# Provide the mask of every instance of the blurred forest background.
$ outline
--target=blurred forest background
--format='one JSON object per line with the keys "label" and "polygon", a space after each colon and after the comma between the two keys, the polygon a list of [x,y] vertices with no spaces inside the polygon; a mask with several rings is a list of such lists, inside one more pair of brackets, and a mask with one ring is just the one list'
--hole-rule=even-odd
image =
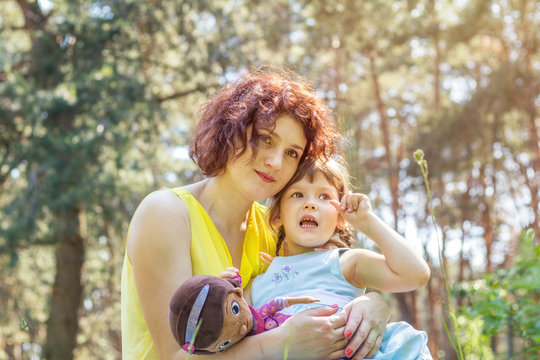
{"label": "blurred forest background", "polygon": [[[121,359],[120,278],[128,223],[140,200],[151,190],[199,181],[201,175],[187,156],[189,137],[201,105],[217,88],[253,67],[265,65],[284,66],[307,78],[330,105],[348,142],[346,153],[357,189],[370,195],[377,213],[398,231],[417,240],[433,270],[429,285],[415,292],[386,296],[393,309],[392,320],[405,320],[428,332],[430,349],[437,359],[456,359],[442,321],[448,303],[437,248],[438,241],[446,265],[465,359],[540,359],[539,169],[540,3],[533,0],[280,0],[274,1],[218,0],[206,1],[134,0],[0,0],[0,359]],[[421,147],[427,161],[438,231],[431,222],[422,176],[412,154]],[[360,245],[373,246],[360,235]]]}

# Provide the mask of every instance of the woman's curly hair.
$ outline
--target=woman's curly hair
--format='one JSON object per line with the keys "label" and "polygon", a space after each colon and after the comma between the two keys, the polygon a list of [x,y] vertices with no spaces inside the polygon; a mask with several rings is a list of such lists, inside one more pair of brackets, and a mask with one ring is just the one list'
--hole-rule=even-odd
{"label": "woman's curly hair", "polygon": [[246,150],[249,143],[255,157],[257,153],[257,140],[260,130],[274,131],[276,119],[282,114],[290,114],[302,125],[307,141],[306,147],[301,160],[308,157],[321,157],[326,158],[339,151],[341,141],[341,137],[337,130],[330,110],[326,104],[306,82],[299,77],[283,71],[279,72],[260,71],[245,75],[235,82],[222,87],[213,98],[209,100],[201,110],[201,118],[195,128],[191,142],[189,154],[206,176],[215,176],[221,174],[225,169],[229,159],[240,157]]}
{"label": "woman's curly hair", "polygon": [[[348,191],[351,187],[346,164],[340,156],[335,155],[327,159],[319,158],[309,158],[300,163],[295,174],[283,189],[270,199],[268,206],[268,221],[276,234],[278,239],[276,247],[276,255],[278,255],[286,236],[284,226],[277,227],[273,223],[280,215],[280,207],[283,196],[289,187],[307,177],[310,182],[313,182],[316,173],[320,172],[332,186],[336,188],[340,200]],[[338,225],[333,235],[325,245],[330,245],[340,247],[351,247],[353,243],[353,234],[351,226],[339,215]]]}

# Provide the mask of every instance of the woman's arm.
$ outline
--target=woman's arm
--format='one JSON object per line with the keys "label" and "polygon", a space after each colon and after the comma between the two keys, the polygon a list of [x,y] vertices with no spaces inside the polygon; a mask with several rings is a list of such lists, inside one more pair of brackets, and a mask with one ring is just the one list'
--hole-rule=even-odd
{"label": "woman's arm", "polygon": [[[156,348],[161,359],[185,359],[186,354],[176,342],[172,336],[168,321],[168,310],[170,299],[178,287],[192,275],[190,253],[191,232],[188,212],[183,204],[173,192],[161,191],[152,194],[143,200],[131,222],[128,240],[128,253],[133,269],[137,290],[145,320]],[[277,359],[282,357],[287,345],[290,359],[336,359],[340,357],[331,353],[343,355],[341,350],[346,344],[343,334],[344,317],[332,317],[336,309],[325,307],[310,309],[289,319],[280,327],[262,334],[246,338],[220,355],[191,355],[189,359],[217,359],[224,360],[244,358],[262,359]]]}
{"label": "woman's arm", "polygon": [[190,243],[191,233],[188,213],[182,201],[173,193],[169,191],[161,191],[150,194],[143,200],[133,218],[130,225],[128,240],[128,253],[132,265],[137,291],[146,323],[155,346],[161,359],[171,359],[175,353],[179,352],[180,347],[173,338],[168,321],[168,310],[171,297],[179,286],[192,275],[190,253]]}

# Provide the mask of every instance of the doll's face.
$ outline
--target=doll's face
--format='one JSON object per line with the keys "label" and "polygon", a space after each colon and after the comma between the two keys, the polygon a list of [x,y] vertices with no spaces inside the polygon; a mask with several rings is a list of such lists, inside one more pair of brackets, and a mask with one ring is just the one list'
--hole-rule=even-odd
{"label": "doll's face", "polygon": [[225,350],[246,336],[253,326],[253,320],[251,312],[247,303],[243,297],[242,289],[237,288],[226,296],[224,304],[224,318],[222,331],[220,337],[211,345],[203,349],[212,352],[220,352]]}

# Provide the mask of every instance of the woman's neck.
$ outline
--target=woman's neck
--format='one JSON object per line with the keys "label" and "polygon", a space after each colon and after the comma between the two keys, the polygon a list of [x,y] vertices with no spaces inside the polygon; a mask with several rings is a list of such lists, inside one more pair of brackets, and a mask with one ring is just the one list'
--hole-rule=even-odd
{"label": "woman's neck", "polygon": [[245,198],[234,186],[230,186],[226,179],[216,176],[185,187],[198,201],[207,212],[226,244],[233,261],[233,266],[240,268],[241,264],[243,244],[249,212],[254,200]]}
{"label": "woman's neck", "polygon": [[229,185],[225,178],[218,176],[201,181],[198,193],[198,200],[215,222],[226,224],[231,228],[235,224],[239,225],[247,220],[247,215],[254,201],[246,198],[233,187]]}
{"label": "woman's neck", "polygon": [[199,202],[204,208],[209,215],[227,243],[229,239],[235,238],[234,234],[245,230],[245,225],[249,211],[254,200],[244,197],[225,177],[218,176],[206,179],[201,182],[185,187]]}

